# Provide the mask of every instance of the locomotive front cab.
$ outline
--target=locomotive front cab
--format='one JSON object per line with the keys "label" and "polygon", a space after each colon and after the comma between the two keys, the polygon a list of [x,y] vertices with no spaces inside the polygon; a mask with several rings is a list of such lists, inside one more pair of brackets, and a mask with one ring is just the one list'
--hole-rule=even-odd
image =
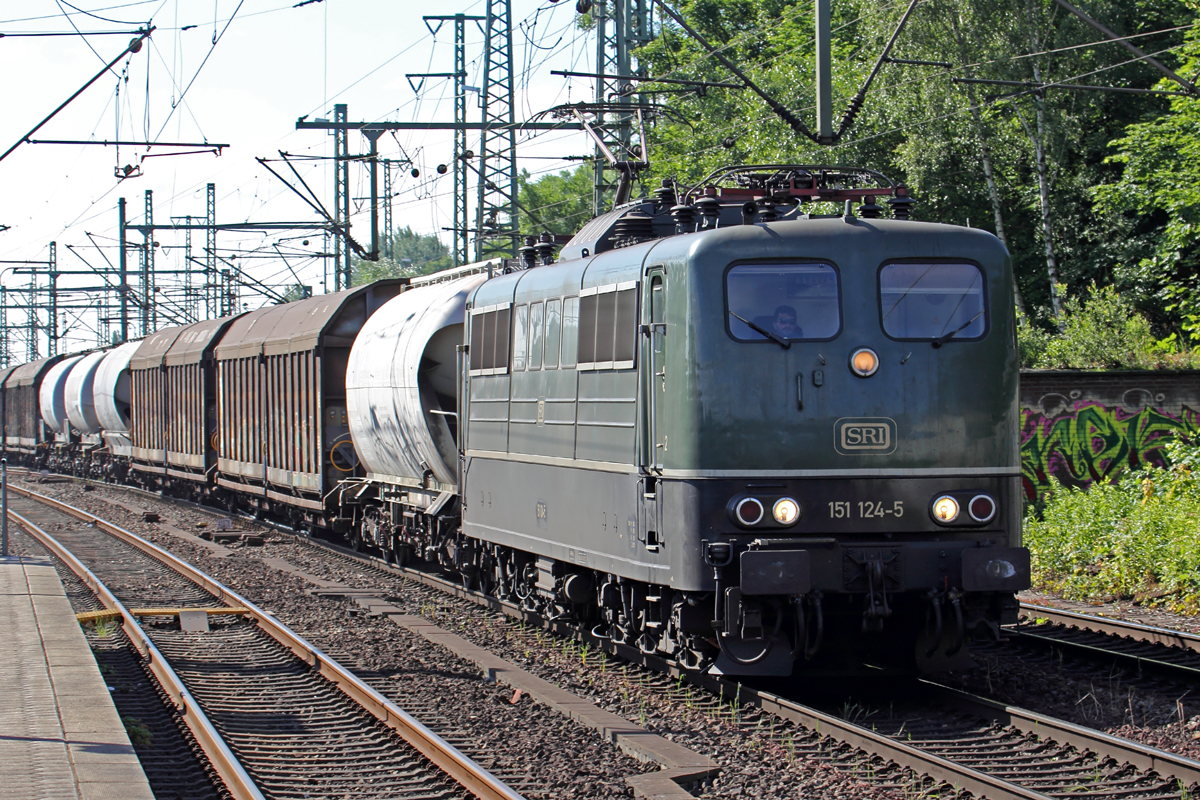
{"label": "locomotive front cab", "polygon": [[991,233],[952,226],[846,216],[728,227],[663,242],[648,256],[644,290],[646,404],[645,449],[663,540],[684,541],[689,558],[679,581],[710,594],[696,627],[716,625],[720,672],[788,674],[795,662],[812,668],[846,669],[852,661],[906,668],[941,669],[963,663],[968,638],[1016,621],[1015,592],[1029,587],[1029,554],[1021,545],[1018,375],[1009,254]]}

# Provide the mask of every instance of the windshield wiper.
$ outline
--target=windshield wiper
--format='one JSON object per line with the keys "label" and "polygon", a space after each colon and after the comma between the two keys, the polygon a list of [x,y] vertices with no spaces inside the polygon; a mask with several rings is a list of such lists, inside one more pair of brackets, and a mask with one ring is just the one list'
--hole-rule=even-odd
{"label": "windshield wiper", "polygon": [[741,321],[753,330],[781,345],[785,349],[790,349],[790,342],[774,333],[765,329],[750,321],[738,315],[730,309],[729,314]]}
{"label": "windshield wiper", "polygon": [[958,333],[964,330],[969,326],[985,312],[982,308],[978,313],[956,329],[932,341],[933,348],[939,348],[953,338]]}

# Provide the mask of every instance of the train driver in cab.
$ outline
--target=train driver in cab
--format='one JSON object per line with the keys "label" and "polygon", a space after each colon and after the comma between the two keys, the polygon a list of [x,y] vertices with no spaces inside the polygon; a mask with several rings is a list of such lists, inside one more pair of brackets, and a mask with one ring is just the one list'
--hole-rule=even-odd
{"label": "train driver in cab", "polygon": [[803,333],[797,322],[797,312],[791,305],[779,305],[775,311],[771,326],[774,333],[786,340],[803,338]]}

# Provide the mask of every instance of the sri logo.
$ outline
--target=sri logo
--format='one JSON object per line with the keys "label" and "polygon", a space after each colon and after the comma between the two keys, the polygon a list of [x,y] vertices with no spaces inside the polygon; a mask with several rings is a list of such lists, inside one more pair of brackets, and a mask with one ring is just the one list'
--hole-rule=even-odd
{"label": "sri logo", "polygon": [[843,418],[835,421],[835,448],[838,453],[845,455],[885,455],[894,452],[896,445],[896,423],[891,418]]}

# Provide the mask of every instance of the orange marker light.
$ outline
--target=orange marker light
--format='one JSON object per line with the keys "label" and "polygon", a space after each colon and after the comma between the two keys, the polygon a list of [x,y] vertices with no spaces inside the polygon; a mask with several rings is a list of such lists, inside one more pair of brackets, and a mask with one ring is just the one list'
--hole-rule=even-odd
{"label": "orange marker light", "polygon": [[860,348],[853,353],[851,357],[850,364],[852,371],[861,377],[867,377],[873,374],[877,371],[879,364],[878,356],[870,348]]}

